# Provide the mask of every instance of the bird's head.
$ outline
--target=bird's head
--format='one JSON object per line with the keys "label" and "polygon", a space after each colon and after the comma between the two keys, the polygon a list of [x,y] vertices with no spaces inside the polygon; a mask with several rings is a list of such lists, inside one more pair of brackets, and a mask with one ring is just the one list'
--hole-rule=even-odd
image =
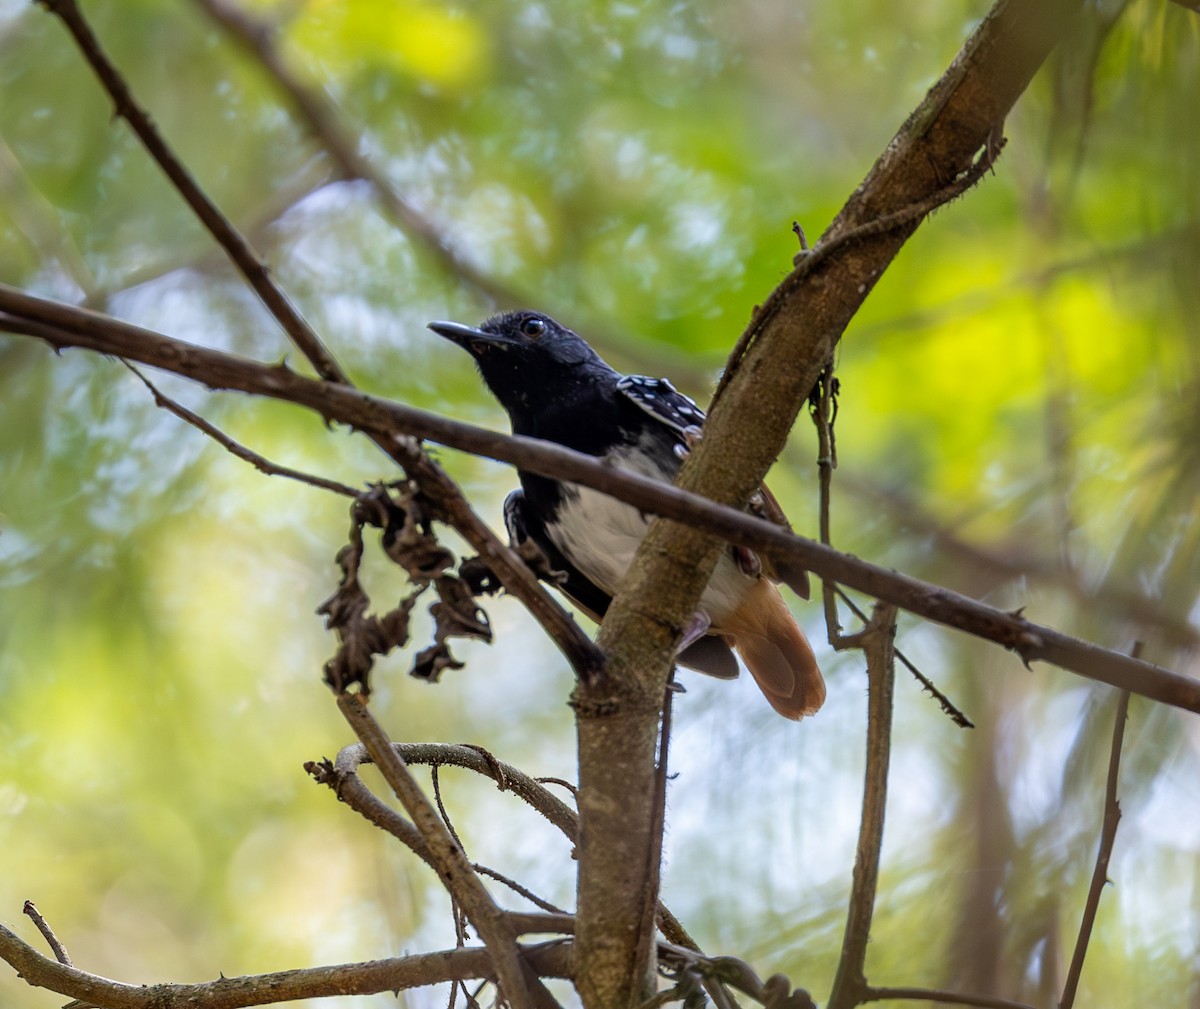
{"label": "bird's head", "polygon": [[486,383],[515,422],[523,414],[551,402],[563,400],[574,395],[583,385],[615,374],[581,337],[545,314],[523,310],[493,316],[477,328],[454,322],[430,322],[428,328],[468,351],[475,360]]}

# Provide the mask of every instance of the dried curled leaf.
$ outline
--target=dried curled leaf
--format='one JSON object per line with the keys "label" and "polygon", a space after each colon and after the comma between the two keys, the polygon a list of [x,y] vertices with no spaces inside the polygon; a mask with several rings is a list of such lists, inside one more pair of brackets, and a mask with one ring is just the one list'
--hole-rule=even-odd
{"label": "dried curled leaf", "polygon": [[435,644],[421,651],[415,658],[411,676],[431,682],[437,682],[443,670],[461,668],[462,664],[449,652],[448,639],[452,637],[465,637],[491,641],[492,633],[487,614],[476,604],[470,588],[466,582],[451,575],[443,575],[436,580],[435,584],[440,600],[430,606],[430,612],[435,620]]}
{"label": "dried curled leaf", "polygon": [[360,684],[364,693],[369,693],[369,674],[376,655],[384,655],[392,649],[406,644],[409,639],[409,617],[418,597],[425,589],[421,586],[394,609],[380,616],[368,615],[370,600],[357,578],[363,549],[360,525],[352,529],[351,542],[338,551],[337,562],[344,572],[338,590],[318,608],[317,612],[326,617],[326,626],[338,635],[339,649],[324,668],[326,682],[339,694],[355,683]]}
{"label": "dried curled leaf", "polygon": [[480,555],[464,559],[459,563],[458,575],[467,585],[473,595],[493,595],[501,589],[501,582]]}
{"label": "dried curled leaf", "polygon": [[415,658],[413,667],[410,674],[414,677],[429,682],[437,682],[440,678],[443,669],[457,669],[462,668],[463,664],[452,656],[447,645],[444,641],[437,641],[432,645],[420,651]]}
{"label": "dried curled leaf", "polygon": [[390,558],[404,568],[412,579],[419,582],[432,580],[456,562],[453,553],[441,545],[434,534],[429,508],[423,497],[414,491],[410,491],[398,516],[393,512],[390,523],[385,527],[382,542],[385,551]]}
{"label": "dried curled leaf", "polygon": [[445,575],[438,578],[435,584],[440,600],[429,608],[436,621],[436,634],[438,641],[450,637],[469,637],[491,642],[492,632],[487,615],[476,603],[470,589],[465,582],[451,575]]}
{"label": "dried curled leaf", "polygon": [[[434,510],[412,484],[374,486],[354,501],[349,543],[338,551],[337,562],[343,573],[337,591],[317,609],[326,619],[326,626],[337,634],[340,647],[325,667],[325,681],[339,693],[358,683],[363,693],[369,693],[369,676],[375,659],[410,641],[410,614],[418,598],[432,583],[439,597],[430,609],[435,622],[435,643],[418,654],[411,674],[434,683],[445,669],[462,668],[446,644],[452,637],[467,637],[490,641],[493,637],[487,614],[475,603],[475,593],[498,589],[495,577],[479,557],[460,565],[461,578],[448,573],[456,558],[437,542],[433,529]],[[383,529],[382,546],[388,557],[403,567],[416,588],[394,608],[381,615],[370,615],[371,602],[358,577],[364,554],[363,529],[368,526]]]}

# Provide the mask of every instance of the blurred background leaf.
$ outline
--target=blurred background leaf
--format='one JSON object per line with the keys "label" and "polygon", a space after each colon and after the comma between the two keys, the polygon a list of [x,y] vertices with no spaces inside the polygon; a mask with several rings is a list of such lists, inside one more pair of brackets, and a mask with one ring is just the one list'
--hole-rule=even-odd
{"label": "blurred background leaf", "polygon": [[[453,945],[445,898],[430,874],[306,780],[300,765],[350,741],[319,677],[333,646],[313,612],[337,583],[333,558],[350,525],[344,502],[254,472],[160,411],[118,363],[0,336],[0,915],[36,942],[19,904],[32,897],[84,968],[128,981],[196,980]],[[1104,0],[1017,106],[995,175],[923,226],[879,284],[842,342],[834,537],[837,546],[1122,650],[1141,638],[1152,660],[1195,674],[1200,564],[1200,284],[1200,111],[1200,19],[1177,4]],[[790,268],[795,218],[814,240],[987,8],[985,3],[782,2],[350,3],[286,0],[247,8],[276,25],[286,64],[333,103],[360,150],[475,268],[591,337],[619,368],[672,376],[702,403],[751,309]],[[977,723],[957,731],[910,682],[901,682],[883,882],[867,973],[875,983],[953,985],[1051,1005],[1056,1000],[1094,856],[1113,705],[1107,690],[906,619],[899,644]],[[496,307],[383,214],[369,184],[344,181],[261,67],[193,4],[95,1],[84,6],[128,80],[206,189],[253,240],[351,373],[370,391],[502,429],[506,422],[465,359],[423,330],[429,318],[481,319]],[[688,678],[677,711],[664,895],[709,951],[741,955],[822,995],[835,969],[859,807],[865,679],[857,659],[825,655],[831,696],[821,716],[797,726],[774,717],[749,685]],[[0,280],[268,361],[290,353],[285,341],[119,122],[57,22],[21,0],[0,0]],[[1200,939],[1200,736],[1194,719],[1135,701],[1126,742],[1122,822],[1079,1004],[1194,1004]],[[503,597],[489,605],[498,643],[455,646],[467,665],[431,688],[407,678],[412,653],[390,657],[376,674],[378,711],[397,739],[477,742],[534,774],[575,776],[568,671],[517,604]],[[574,875],[568,844],[508,796],[448,770],[446,800],[471,854],[570,906]],[[211,395],[166,378],[161,385],[270,458],[355,483],[394,475],[371,446],[281,405]],[[799,531],[814,531],[814,439],[803,421],[771,479]],[[444,451],[438,455],[497,529],[511,471]],[[58,1005],[2,971],[0,1005]],[[405,589],[377,557],[365,575],[381,604]],[[812,606],[798,609],[815,640],[824,637]],[[406,1004],[441,1005],[443,993],[409,993]]]}

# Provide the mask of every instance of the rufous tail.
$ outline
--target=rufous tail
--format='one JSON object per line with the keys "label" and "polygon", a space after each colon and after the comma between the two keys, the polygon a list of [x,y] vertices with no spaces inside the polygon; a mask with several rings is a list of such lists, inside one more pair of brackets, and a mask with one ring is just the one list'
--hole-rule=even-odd
{"label": "rufous tail", "polygon": [[778,713],[790,719],[798,719],[816,712],[825,701],[826,689],[814,653],[775,585],[765,579],[760,579],[731,618],[723,621],[719,630],[740,655],[766,698]]}

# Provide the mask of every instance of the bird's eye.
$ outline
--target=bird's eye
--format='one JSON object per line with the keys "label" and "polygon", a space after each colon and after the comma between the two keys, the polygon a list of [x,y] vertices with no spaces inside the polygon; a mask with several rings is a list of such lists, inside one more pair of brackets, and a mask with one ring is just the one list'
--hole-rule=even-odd
{"label": "bird's eye", "polygon": [[524,320],[521,324],[521,332],[526,336],[532,339],[536,339],[540,337],[544,334],[546,327],[545,323],[542,319],[535,317],[531,317]]}

